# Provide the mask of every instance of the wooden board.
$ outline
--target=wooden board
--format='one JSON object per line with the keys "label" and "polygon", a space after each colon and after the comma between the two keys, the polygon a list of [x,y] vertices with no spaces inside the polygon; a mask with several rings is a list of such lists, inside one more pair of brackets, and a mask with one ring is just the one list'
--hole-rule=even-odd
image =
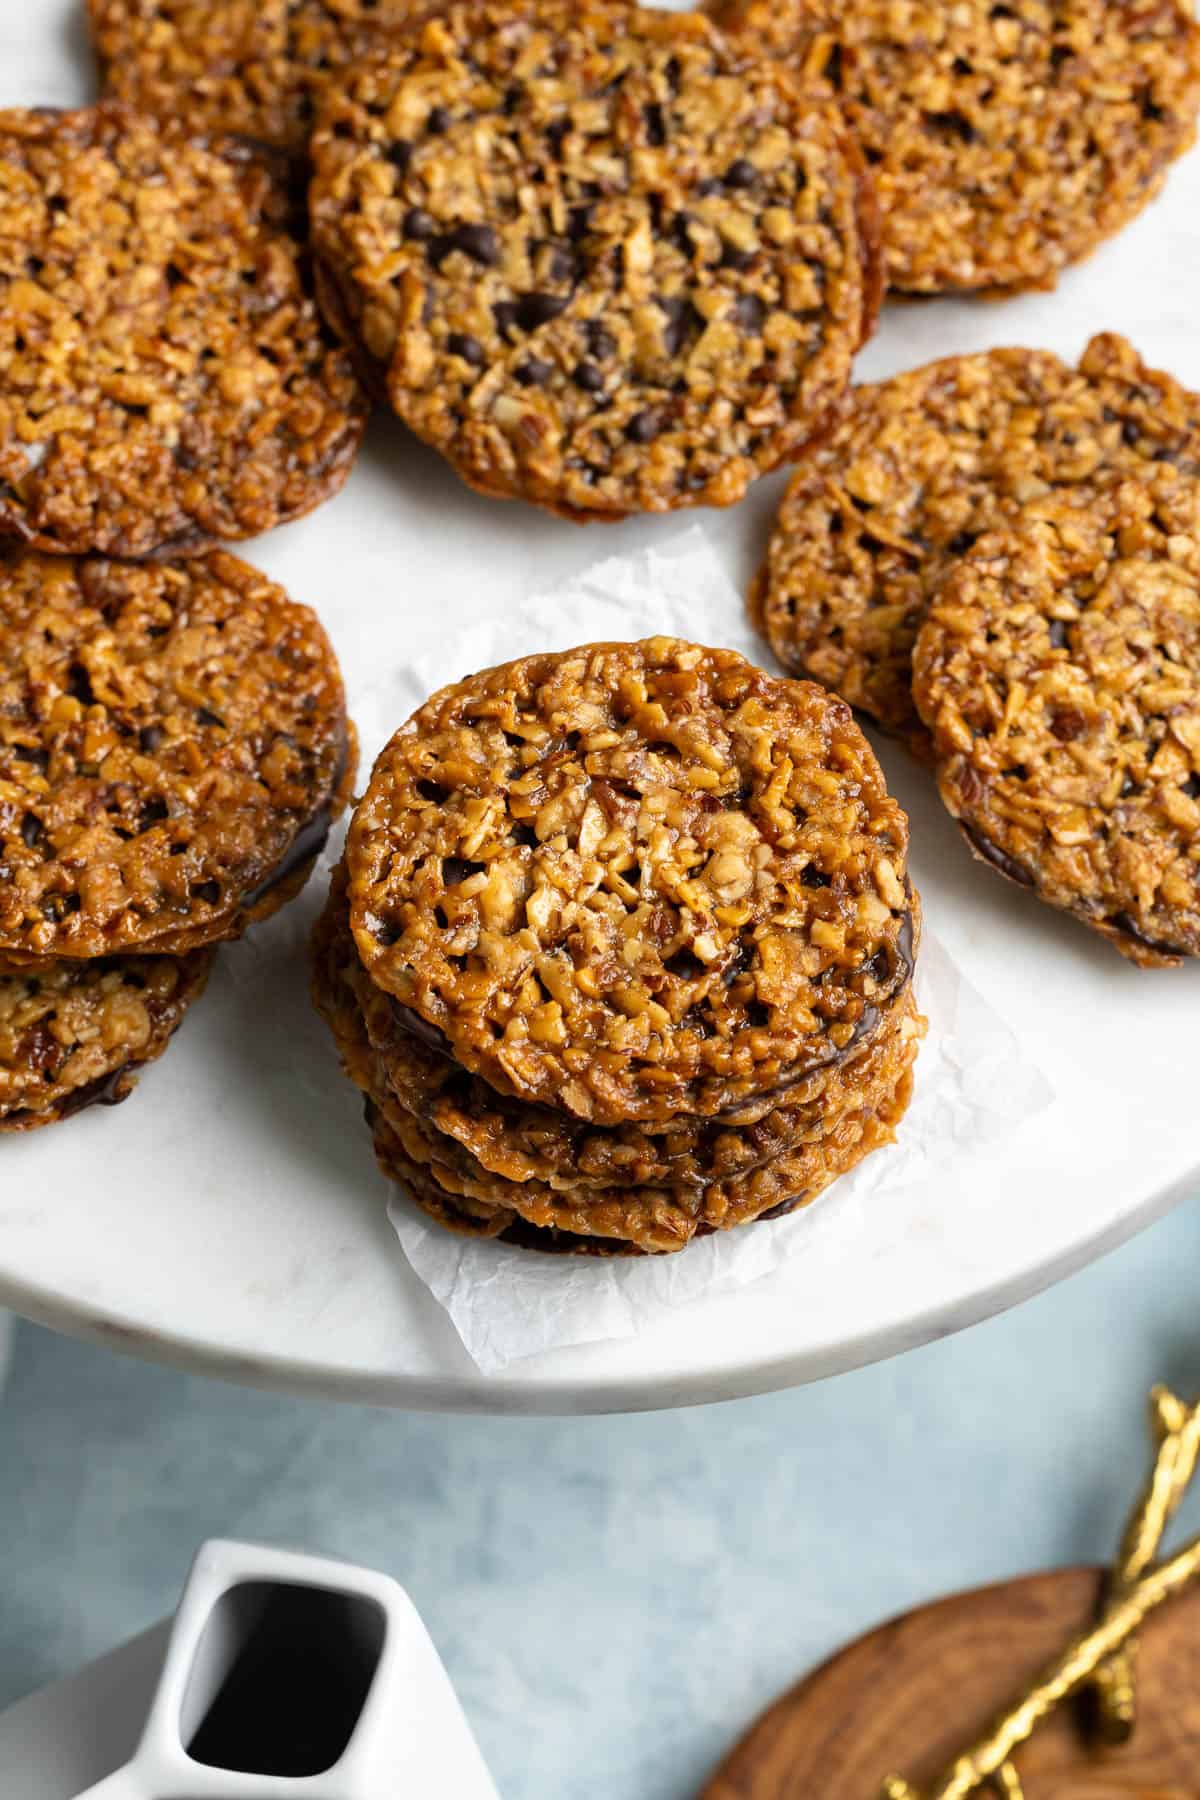
{"label": "wooden board", "polygon": [[[1075,1632],[1090,1623],[1102,1579],[1099,1570],[1076,1569],[1043,1574],[944,1600],[888,1624],[847,1648],[776,1703],[738,1745],[704,1791],[701,1800],[878,1800],[882,1779],[893,1773],[930,1784],[1042,1666],[1058,1655]],[[1141,1709],[1135,1740],[1120,1750],[1089,1749],[1080,1735],[1077,1710],[1070,1705],[1049,1721],[1015,1759],[1029,1800],[1200,1800],[1200,1591],[1194,1591],[1150,1618],[1144,1634],[1139,1665]]]}

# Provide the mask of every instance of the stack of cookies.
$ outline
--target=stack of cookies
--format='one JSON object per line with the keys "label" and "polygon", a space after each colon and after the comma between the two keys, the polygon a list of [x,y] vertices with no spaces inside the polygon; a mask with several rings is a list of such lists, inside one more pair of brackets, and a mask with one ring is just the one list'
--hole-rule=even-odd
{"label": "stack of cookies", "polygon": [[161,1053],[208,978],[215,946],[273,911],[300,888],[346,795],[354,760],[338,664],[316,619],[252,569],[211,546],[266,530],[314,508],[345,481],[366,424],[367,404],[348,357],[322,323],[279,188],[259,160],[233,145],[180,137],[115,104],[66,113],[46,109],[0,112],[0,1003],[0,1132],[31,1129],[129,1094],[136,1069]]}
{"label": "stack of cookies", "polygon": [[1200,521],[1200,397],[1145,364],[1126,341],[1107,334],[1091,341],[1077,369],[1048,353],[1013,349],[950,359],[857,391],[842,424],[791,482],[751,601],[755,617],[785,668],[822,681],[937,768],[941,792],[977,855],[1051,903],[1077,915],[1144,967],[1200,952],[1196,910],[1200,868],[1200,662],[1196,558]]}
{"label": "stack of cookies", "polygon": [[314,998],[333,1030],[346,1071],[364,1092],[379,1161],[425,1211],[451,1229],[549,1250],[615,1254],[672,1252],[698,1235],[792,1211],[890,1137],[907,1104],[922,1025],[911,994],[919,910],[907,876],[908,825],[848,707],[813,685],[770,677],[732,653],[656,638],[532,657],[469,678],[437,693],[387,744],[356,814],[315,942]]}
{"label": "stack of cookies", "polygon": [[314,615],[237,559],[221,553],[174,566],[14,551],[0,558],[0,1132],[32,1129],[129,1094],[136,1069],[160,1054],[207,980],[216,945],[271,914],[302,887],[353,779],[353,740],[334,654]]}

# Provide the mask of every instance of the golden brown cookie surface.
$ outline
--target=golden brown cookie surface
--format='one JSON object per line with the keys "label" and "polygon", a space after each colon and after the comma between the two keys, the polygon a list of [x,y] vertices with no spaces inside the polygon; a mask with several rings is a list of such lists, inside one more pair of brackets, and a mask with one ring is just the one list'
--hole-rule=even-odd
{"label": "golden brown cookie surface", "polygon": [[195,552],[218,539],[243,539],[307,512],[343,485],[361,438],[368,408],[347,356],[325,329],[306,285],[300,250],[273,217],[278,198],[262,170],[228,161],[189,141],[166,144],[151,123],[110,105],[74,112],[0,112],[0,533],[55,552],[98,552],[129,557]]}
{"label": "golden brown cookie surface", "polygon": [[926,757],[930,744],[910,694],[912,645],[931,596],[955,559],[1022,502],[1057,489],[1085,499],[1123,475],[1166,462],[1188,476],[1200,474],[1200,397],[1143,363],[1129,343],[1108,333],[1091,340],[1077,370],[1046,352],[1015,349],[951,358],[856,391],[843,424],[797,473],[783,501],[751,603],[774,652],[789,671],[821,681]]}
{"label": "golden brown cookie surface", "polygon": [[736,501],[756,476],[798,453],[825,425],[847,384],[852,356],[872,327],[878,299],[877,234],[863,170],[837,110],[800,96],[776,64],[737,57],[700,15],[645,12],[609,0],[487,0],[447,5],[421,30],[355,67],[327,101],[314,141],[313,230],[337,309],[383,372],[397,413],[472,485],[497,497],[520,497],[580,519]]}
{"label": "golden brown cookie surface", "polygon": [[190,128],[214,137],[239,136],[302,159],[320,98],[348,63],[373,47],[381,33],[406,23],[415,9],[413,0],[220,0],[88,0],[92,31],[109,95],[161,121],[184,120]]}
{"label": "golden brown cookie surface", "polygon": [[485,1172],[515,1182],[535,1181],[569,1192],[631,1186],[697,1187],[745,1174],[802,1145],[820,1142],[832,1112],[844,1107],[847,1085],[871,1050],[904,1029],[911,1016],[911,988],[907,984],[890,1003],[874,1036],[851,1049],[845,1058],[790,1087],[777,1105],[769,1096],[712,1119],[677,1117],[665,1123],[597,1126],[549,1106],[529,1106],[501,1093],[413,1035],[388,995],[373,986],[359,964],[348,925],[344,864],[334,871],[329,903],[314,935],[314,998],[339,1042],[351,1077],[380,1096],[380,1104],[398,1104],[468,1153]]}
{"label": "golden brown cookie surface", "polygon": [[232,935],[279,904],[315,855],[344,799],[351,743],[338,664],[316,617],[247,565],[221,552],[174,566],[49,557],[26,551],[0,558],[0,956],[84,958],[138,950],[176,953]]}
{"label": "golden brown cookie surface", "polygon": [[814,686],[769,677],[735,654],[664,638],[526,658],[442,689],[396,734],[379,759],[347,840],[352,930],[365,973],[459,1061],[504,1091],[605,1123],[671,1119],[679,1110],[709,1115],[801,1080],[871,1034],[911,971],[912,908],[906,884],[907,823],[849,709]]}
{"label": "golden brown cookie surface", "polygon": [[1167,166],[1193,143],[1200,100],[1200,32],[1190,0],[918,0],[715,0],[713,14],[737,38],[772,50],[797,70],[814,72],[835,87],[871,166],[880,199],[888,285],[915,292],[1053,286],[1061,269],[1126,224],[1156,193]]}
{"label": "golden brown cookie surface", "polygon": [[34,1129],[62,1120],[93,1104],[114,1105],[125,1099],[132,1089],[136,1070],[161,1055],[191,1003],[203,992],[214,956],[213,951],[197,951],[186,957],[130,957],[44,964],[40,968],[0,975],[0,1134]]}
{"label": "golden brown cookie surface", "polygon": [[941,795],[979,857],[1107,936],[1129,959],[1150,967],[1200,953],[1200,482],[1125,483],[1101,503],[1078,509],[1059,499],[1034,504],[1004,528],[984,537],[947,581],[921,630],[914,663],[916,697],[935,738]]}
{"label": "golden brown cookie surface", "polygon": [[681,1249],[695,1237],[787,1213],[807,1203],[876,1148],[890,1141],[911,1095],[913,1065],[924,1028],[908,989],[898,1000],[887,1025],[859,1059],[835,1072],[810,1133],[762,1164],[702,1182],[609,1185],[544,1181],[526,1169],[513,1181],[485,1166],[459,1138],[443,1132],[437,1119],[398,1100],[384,1060],[373,1048],[354,985],[348,982],[337,939],[336,905],[319,927],[314,946],[314,1000],[333,1031],[345,1070],[365,1094],[378,1159],[387,1174],[406,1188],[418,1205],[450,1230],[496,1237],[532,1248],[598,1252],[606,1244],[612,1253],[662,1253]]}

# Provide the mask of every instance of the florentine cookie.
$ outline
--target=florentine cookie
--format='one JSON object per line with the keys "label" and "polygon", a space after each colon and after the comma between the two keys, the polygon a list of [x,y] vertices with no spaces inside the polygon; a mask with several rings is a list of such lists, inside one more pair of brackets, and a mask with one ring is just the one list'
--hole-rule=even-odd
{"label": "florentine cookie", "polygon": [[845,1110],[865,1059],[910,1030],[915,1014],[909,985],[893,999],[877,1032],[839,1062],[794,1085],[777,1106],[768,1098],[714,1119],[677,1118],[662,1124],[625,1124],[604,1128],[549,1107],[527,1105],[504,1095],[412,1035],[389,997],[367,980],[355,953],[347,917],[344,864],[334,871],[329,903],[314,933],[313,995],[337,1040],[346,1070],[364,1091],[380,1095],[380,1105],[398,1104],[466,1151],[485,1172],[515,1182],[535,1181],[570,1192],[631,1186],[700,1186],[745,1174],[802,1145],[821,1142],[833,1113]]}
{"label": "florentine cookie", "polygon": [[[376,1157],[383,1174],[402,1188],[417,1207],[442,1227],[458,1235],[494,1239],[511,1246],[549,1254],[600,1257],[627,1257],[658,1253],[644,1245],[619,1238],[590,1236],[571,1232],[552,1226],[538,1228],[507,1208],[445,1191],[430,1175],[426,1168],[410,1160],[397,1133],[368,1101],[366,1111],[372,1130]],[[774,1216],[797,1210],[808,1203],[809,1196],[801,1196]],[[689,1239],[673,1237],[661,1249],[683,1249]],[[712,1228],[700,1223],[691,1235],[697,1238],[712,1235]],[[879,1128],[873,1123],[871,1135]]]}
{"label": "florentine cookie", "polygon": [[272,912],[303,880],[346,796],[354,762],[340,675],[331,646],[315,616],[250,567],[223,552],[175,565],[60,558],[25,551],[0,558],[0,956],[11,962],[32,957],[85,958],[135,950],[177,953],[239,933],[250,919]]}
{"label": "florentine cookie", "polygon": [[137,1069],[161,1055],[190,1005],[203,992],[215,953],[201,950],[186,957],[133,957],[44,964],[39,969],[0,975],[0,1133],[34,1129],[68,1117],[93,1104],[114,1105],[131,1093]]}
{"label": "florentine cookie", "polygon": [[192,553],[219,539],[243,539],[309,511],[343,485],[365,427],[367,404],[346,351],[334,343],[305,284],[300,249],[273,216],[277,199],[263,170],[238,165],[188,141],[165,142],[151,122],[109,105],[70,113],[0,112],[0,533],[58,553],[93,551],[128,557]]}
{"label": "florentine cookie", "polygon": [[[895,1083],[877,1111],[866,1108],[838,1117],[820,1145],[805,1146],[746,1176],[704,1187],[671,1189],[615,1189],[576,1197],[538,1183],[510,1184],[471,1169],[463,1152],[445,1162],[433,1154],[436,1140],[414,1117],[397,1108],[381,1114],[393,1140],[385,1168],[424,1206],[431,1187],[454,1207],[486,1208],[493,1217],[510,1213],[506,1226],[520,1219],[535,1229],[569,1233],[572,1238],[614,1240],[647,1253],[667,1253],[684,1248],[694,1237],[784,1215],[806,1205],[871,1152],[890,1142],[911,1098],[912,1073],[906,1069],[896,1074]],[[376,1144],[381,1144],[376,1113]]]}
{"label": "florentine cookie", "polygon": [[1035,504],[1001,530],[985,536],[945,584],[920,632],[914,664],[916,700],[935,737],[941,795],[979,857],[1107,936],[1130,960],[1151,967],[1200,953],[1200,483],[1172,479],[1168,484],[1124,483],[1103,502],[1079,510],[1059,499]]}
{"label": "florentine cookie", "polygon": [[842,1079],[820,1130],[763,1166],[704,1184],[561,1188],[533,1178],[514,1182],[493,1174],[455,1140],[396,1101],[372,1051],[361,1013],[351,1004],[329,1009],[318,955],[315,997],[334,1029],[345,1070],[365,1092],[379,1160],[442,1224],[484,1235],[506,1235],[519,1219],[534,1228],[585,1240],[612,1240],[655,1254],[680,1249],[696,1236],[787,1213],[811,1200],[874,1149],[891,1140],[911,1097],[912,1069],[924,1025],[906,993],[901,1027],[875,1043]]}
{"label": "florentine cookie", "polygon": [[911,699],[911,650],[928,602],[951,563],[1019,504],[1058,488],[1085,499],[1119,476],[1167,462],[1188,476],[1200,474],[1200,398],[1163,373],[1147,368],[1127,341],[1109,333],[1092,339],[1077,370],[1045,352],[1016,349],[952,358],[856,391],[843,423],[795,476],[783,502],[750,602],[757,622],[788,671],[821,681],[926,757],[930,742]]}
{"label": "florentine cookie", "polygon": [[877,227],[863,169],[836,107],[813,104],[776,64],[737,56],[701,16],[651,12],[604,0],[460,0],[352,70],[329,95],[313,143],[313,241],[338,298],[334,307],[384,373],[393,405],[405,422],[483,493],[526,499],[579,519],[737,501],[756,476],[797,454],[824,427],[846,388],[852,356],[872,327],[878,301]]}
{"label": "florentine cookie", "polygon": [[241,137],[303,159],[320,95],[347,65],[377,42],[382,32],[406,22],[415,9],[414,0],[220,0],[88,0],[93,35],[108,94],[163,122],[179,121],[206,135]]}
{"label": "florentine cookie", "polygon": [[715,17],[739,40],[780,55],[791,67],[814,69],[837,90],[875,176],[882,216],[888,285],[915,292],[1054,286],[1061,269],[1122,227],[1156,195],[1168,165],[1194,142],[1200,98],[1200,32],[1190,0],[985,0],[851,0],[713,0]]}
{"label": "florentine cookie", "polygon": [[404,1008],[404,1019],[502,1091],[605,1123],[714,1113],[797,1082],[871,1036],[911,971],[912,904],[906,882],[907,822],[848,708],[815,686],[772,678],[734,653],[662,638],[525,658],[442,689],[404,725],[381,754],[350,830],[346,854],[352,929],[365,974]]}

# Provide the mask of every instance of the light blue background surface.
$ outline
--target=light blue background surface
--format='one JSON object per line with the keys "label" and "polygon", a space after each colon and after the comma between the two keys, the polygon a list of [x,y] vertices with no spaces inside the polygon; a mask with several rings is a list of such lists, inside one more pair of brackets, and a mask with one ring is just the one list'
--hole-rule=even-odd
{"label": "light blue background surface", "polygon": [[171,1610],[195,1544],[216,1533],[280,1540],[381,1567],[403,1580],[426,1617],[506,1800],[685,1800],[762,1705],[842,1642],[890,1615],[938,1594],[1048,1565],[1108,1557],[1147,1460],[1144,1396],[1156,1378],[1200,1394],[1200,1202],[1194,1202],[1107,1260],[1014,1313],[906,1358],[803,1391],[678,1414],[570,1421],[409,1416],[259,1395],[143,1366],[21,1326],[0,1418],[0,1707],[72,1669]]}

